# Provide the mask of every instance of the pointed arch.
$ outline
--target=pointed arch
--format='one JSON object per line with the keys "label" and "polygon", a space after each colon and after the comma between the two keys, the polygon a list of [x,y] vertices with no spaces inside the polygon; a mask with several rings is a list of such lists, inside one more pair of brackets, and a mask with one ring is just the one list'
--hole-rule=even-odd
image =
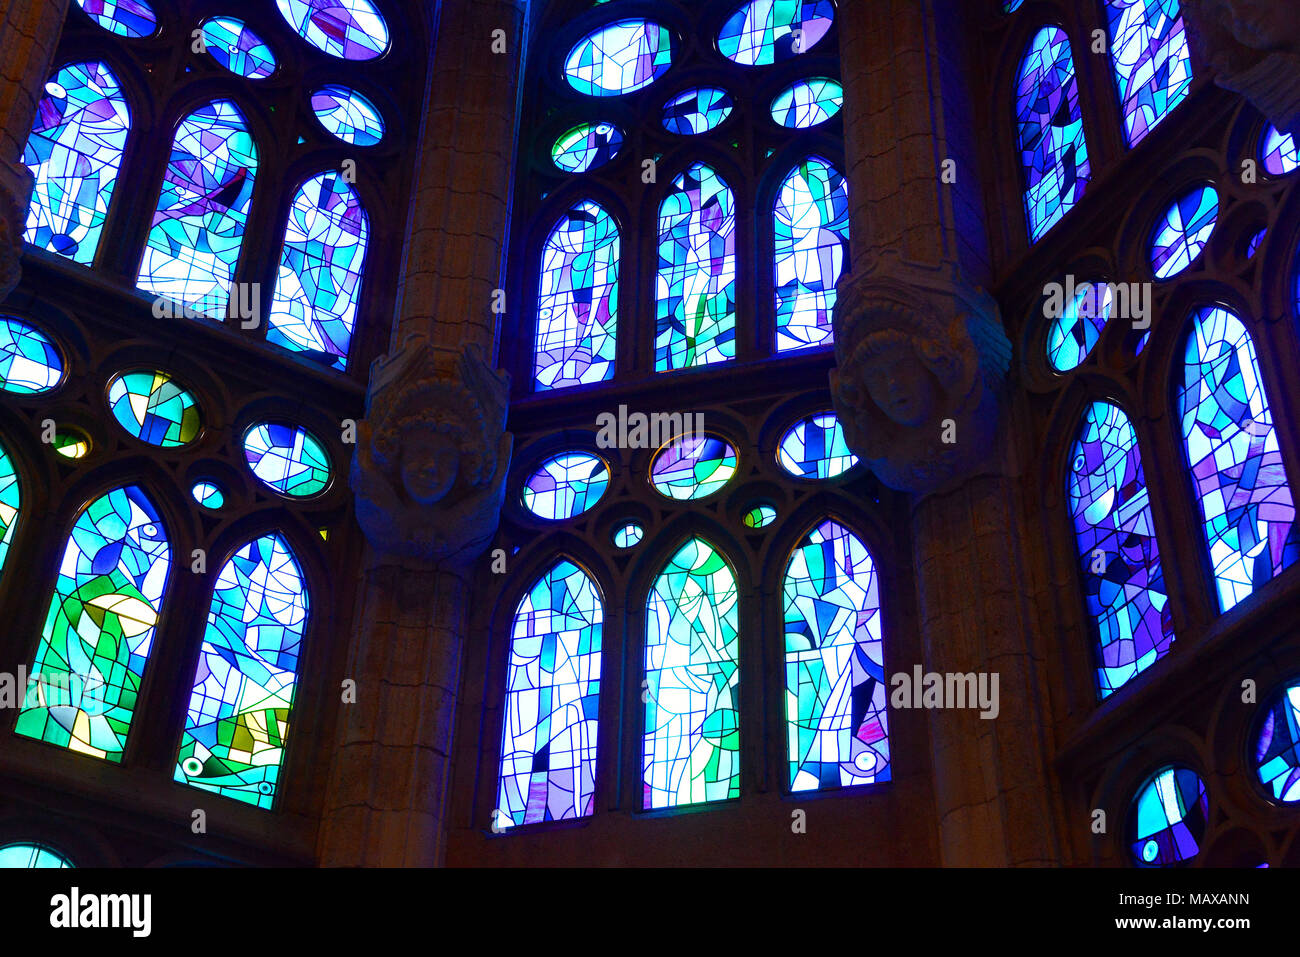
{"label": "pointed arch", "polygon": [[538,390],[550,390],[611,380],[614,376],[618,319],[618,288],[621,238],[619,228],[613,217],[597,202],[584,198],[562,215],[548,236],[541,253],[535,339],[534,381]]}
{"label": "pointed arch", "polygon": [[738,599],[736,577],[725,557],[702,538],[691,538],[674,554],[652,586],[647,600],[645,630],[645,719],[643,745],[643,805],[644,809],[675,807],[738,797],[739,793],[739,740]]}
{"label": "pointed arch", "polygon": [[235,270],[240,255],[258,164],[258,152],[239,107],[229,100],[215,100],[190,113],[178,125],[157,206],[140,265],[137,283],[140,289],[167,298],[215,318],[225,317]]}
{"label": "pointed arch", "polygon": [[75,521],[60,563],[54,593],[30,675],[35,685],[29,689],[15,727],[17,733],[120,764],[165,597],[171,561],[169,540],[158,512],[141,487],[125,485],[94,499]]}
{"label": "pointed arch", "polygon": [[495,819],[497,828],[589,816],[594,810],[604,603],[598,584],[580,566],[566,558],[557,562],[528,588],[514,615],[509,652]]}
{"label": "pointed arch", "polygon": [[267,341],[294,351],[314,354],[335,368],[345,369],[352,339],[369,240],[369,220],[359,196],[338,172],[325,172],[308,179],[294,194],[285,230],[278,275],[268,317]]}
{"label": "pointed arch", "polygon": [[1186,342],[1179,406],[1184,447],[1203,521],[1203,529],[1221,608],[1225,613],[1292,564],[1300,552],[1294,503],[1253,341],[1242,320],[1224,307],[1206,306],[1194,314]]}
{"label": "pointed arch", "polygon": [[302,640],[311,604],[305,578],[289,544],[281,534],[270,533],[247,543],[226,562],[217,577],[174,774],[174,780],[263,808],[271,808],[275,798],[294,701]]}
{"label": "pointed arch", "polygon": [[798,164],[782,182],[774,207],[774,281],[776,304],[776,352],[784,352],[829,344],[832,340],[832,314],[836,299],[836,286],[844,268],[849,236],[849,211],[846,179],[829,160],[813,155]]}
{"label": "pointed arch", "polygon": [[674,371],[735,359],[735,339],[737,259],[736,210],[734,193],[719,173],[704,163],[694,163],[676,178],[660,207],[658,221],[658,245],[659,261],[656,288],[657,317],[655,355],[655,372]]}
{"label": "pointed arch", "polygon": [[1085,600],[1094,625],[1098,694],[1104,699],[1169,653],[1174,637],[1172,618],[1137,435],[1127,415],[1118,406],[1097,400],[1085,410],[1072,450],[1067,498],[1074,527]]}
{"label": "pointed arch", "polygon": [[1122,111],[1126,140],[1130,147],[1135,146],[1187,97],[1193,80],[1190,48],[1178,0],[1106,0],[1112,70]]}
{"label": "pointed arch", "polygon": [[1061,28],[1049,25],[1040,30],[1031,41],[1022,61],[1018,76],[1016,106],[1019,142],[1026,181],[1025,202],[1030,241],[1037,243],[1082,197],[1092,176],[1080,104],[1077,77],[1068,35]]}
{"label": "pointed arch", "polygon": [[6,447],[0,442],[0,580],[3,580],[3,572],[9,549],[15,534],[22,507],[22,493],[21,484],[12,458]]}
{"label": "pointed arch", "polygon": [[95,61],[67,65],[56,72],[46,85],[22,159],[33,175],[35,184],[26,219],[24,241],[84,265],[91,265],[98,248],[131,126],[131,114],[119,82],[106,63]]}
{"label": "pointed arch", "polygon": [[889,781],[891,776],[886,677],[884,671],[879,581],[874,562],[864,542],[846,527],[827,517],[808,531],[793,548],[783,579],[786,739],[791,791],[823,790]]}

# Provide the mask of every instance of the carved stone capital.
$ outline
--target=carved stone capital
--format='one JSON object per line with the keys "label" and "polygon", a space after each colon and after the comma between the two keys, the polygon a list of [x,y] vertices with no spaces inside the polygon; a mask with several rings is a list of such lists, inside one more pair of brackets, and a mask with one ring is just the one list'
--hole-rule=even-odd
{"label": "carved stone capital", "polygon": [[31,198],[34,182],[30,170],[21,163],[13,164],[0,160],[0,301],[4,300],[17,285],[21,277],[20,259],[22,251],[26,217]]}
{"label": "carved stone capital", "polygon": [[1283,131],[1300,135],[1300,16],[1293,4],[1284,0],[1184,0],[1182,9],[1190,41],[1213,71],[1217,85],[1242,95]]}
{"label": "carved stone capital", "polygon": [[406,564],[463,567],[481,555],[498,527],[513,439],[505,430],[510,380],[508,374],[491,369],[479,346],[468,346],[457,356],[440,355],[422,336],[412,335],[393,353],[376,361],[372,367],[366,419],[359,424],[351,474],[358,520],[371,545],[375,564]]}
{"label": "carved stone capital", "polygon": [[1013,352],[1002,326],[998,305],[986,291],[970,286],[956,266],[927,266],[904,260],[891,250],[871,257],[865,266],[841,281],[833,322],[837,368],[830,373],[832,397],[849,445],[886,485],[897,490],[925,494],[997,465],[1000,455],[1001,394]]}

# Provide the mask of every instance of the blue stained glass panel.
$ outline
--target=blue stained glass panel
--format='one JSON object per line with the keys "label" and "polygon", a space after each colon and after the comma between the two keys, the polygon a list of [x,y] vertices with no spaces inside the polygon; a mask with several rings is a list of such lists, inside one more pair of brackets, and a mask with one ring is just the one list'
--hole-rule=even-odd
{"label": "blue stained glass panel", "polygon": [[663,121],[664,127],[670,132],[682,135],[696,135],[711,131],[723,123],[731,114],[734,108],[734,102],[730,94],[719,88],[699,88],[685,91],[669,101],[664,108]]}
{"label": "blue stained glass panel", "polygon": [[783,182],[774,207],[775,262],[774,273],[776,320],[776,350],[782,352],[827,345],[832,342],[832,316],[837,297],[836,286],[843,272],[849,241],[849,210],[846,178],[827,160],[812,156],[795,167]]}
{"label": "blue stained glass panel", "polygon": [[718,47],[724,56],[743,66],[763,66],[786,60],[810,50],[824,38],[833,23],[835,11],[829,0],[752,0],[739,8],[729,17],[719,33]]}
{"label": "blue stained glass panel", "polygon": [[1145,867],[1170,867],[1192,859],[1198,854],[1208,826],[1209,802],[1205,784],[1194,771],[1184,767],[1170,766],[1160,771],[1145,783],[1134,798],[1129,814],[1126,828],[1128,845],[1136,864]]}
{"label": "blue stained glass panel", "polygon": [[241,20],[229,17],[215,17],[203,22],[201,29],[207,51],[220,65],[231,72],[252,79],[264,78],[274,74],[278,62],[268,45]]}
{"label": "blue stained glass panel", "polygon": [[1217,190],[1207,185],[1193,190],[1182,197],[1169,208],[1152,242],[1151,253],[1152,267],[1158,280],[1168,279],[1190,267],[1207,245],[1217,223],[1219,204]]}
{"label": "blue stained glass panel", "polygon": [[826,122],[839,113],[843,105],[843,86],[838,82],[825,76],[798,81],[784,91],[773,101],[771,109],[773,119],[781,126],[793,129],[808,129]]}
{"label": "blue stained glass panel", "polygon": [[58,350],[46,335],[22,320],[0,314],[0,391],[24,394],[45,392],[55,388],[63,379],[64,365]]}
{"label": "blue stained glass panel", "polygon": [[1277,801],[1292,804],[1300,802],[1300,682],[1292,682],[1269,700],[1256,742],[1256,771],[1259,780]]}
{"label": "blue stained glass panel", "polygon": [[1290,174],[1300,168],[1300,158],[1294,136],[1289,133],[1283,133],[1271,124],[1266,129],[1261,145],[1261,157],[1266,171],[1272,176],[1282,176]]}
{"label": "blue stained glass panel", "polygon": [[312,109],[318,120],[327,131],[346,143],[363,147],[373,146],[381,141],[385,132],[385,125],[376,106],[368,98],[356,91],[337,84],[330,84],[314,91],[311,96]]}
{"label": "blue stained glass panel", "polygon": [[1190,49],[1178,0],[1107,0],[1112,66],[1124,116],[1126,136],[1129,146],[1135,146],[1187,97],[1192,81]]}
{"label": "blue stained glass panel", "polygon": [[567,172],[580,173],[605,165],[617,156],[624,142],[624,134],[619,128],[608,123],[588,124],[574,127],[561,136],[554,145],[552,152],[552,160],[558,168]]}
{"label": "blue stained glass panel", "polygon": [[354,61],[374,59],[386,52],[390,44],[389,30],[386,21],[369,0],[276,0],[276,5],[283,16],[310,45],[331,56]]}
{"label": "blue stained glass panel", "polygon": [[156,17],[150,5],[144,0],[76,0],[77,4],[100,26],[117,35],[132,38],[140,38],[152,35],[157,27]]}
{"label": "blue stained glass panel", "polygon": [[673,49],[671,32],[661,25],[643,20],[628,19],[615,22],[590,34],[572,48],[565,61],[564,72],[569,84],[580,93],[591,96],[615,96],[644,89],[665,74],[672,65]]}

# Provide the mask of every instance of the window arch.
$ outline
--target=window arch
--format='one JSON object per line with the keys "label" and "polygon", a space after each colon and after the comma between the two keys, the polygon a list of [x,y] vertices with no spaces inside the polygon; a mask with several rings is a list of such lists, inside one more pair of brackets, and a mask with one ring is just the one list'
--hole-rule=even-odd
{"label": "window arch", "polygon": [[1076,71],[1067,34],[1057,26],[1046,26],[1035,35],[1023,57],[1017,80],[1016,108],[1022,163],[1026,180],[1025,204],[1031,242],[1038,242],[1082,197],[1092,176],[1080,104]]}
{"label": "window arch", "polygon": [[3,573],[9,550],[15,534],[22,507],[22,489],[13,460],[4,445],[0,443],[0,580],[3,580]]}
{"label": "window arch", "polygon": [[302,640],[311,606],[305,580],[290,546],[281,534],[271,533],[247,543],[228,560],[217,576],[174,775],[177,781],[264,808],[272,807],[280,774],[296,688]]}
{"label": "window arch", "polygon": [[1194,313],[1186,342],[1178,402],[1185,453],[1201,515],[1221,611],[1228,611],[1294,562],[1300,549],[1295,523],[1295,507],[1252,337],[1243,322],[1225,307],[1207,306]]}
{"label": "window arch", "polygon": [[1192,75],[1190,49],[1178,0],[1106,0],[1112,68],[1123,115],[1125,135],[1129,146],[1135,146],[1187,97],[1190,90]]}
{"label": "window arch", "polygon": [[775,242],[774,281],[776,296],[777,353],[826,344],[832,340],[832,313],[836,300],[836,286],[844,270],[848,246],[849,213],[846,178],[827,160],[813,155],[797,165],[783,181],[774,208]]}
{"label": "window arch", "polygon": [[1167,654],[1173,642],[1172,611],[1165,582],[1137,434],[1124,411],[1110,402],[1094,401],[1086,408],[1072,449],[1068,481],[1068,502],[1074,526],[1085,599],[1095,628],[1097,681],[1100,698],[1105,698]]}
{"label": "window arch", "polygon": [[94,499],[80,514],[67,541],[45,625],[30,675],[40,677],[33,697],[30,691],[15,725],[17,733],[120,764],[169,581],[171,557],[168,535],[152,502],[139,486],[124,486]]}
{"label": "window arch", "polygon": [[130,111],[117,79],[104,62],[94,61],[71,64],[58,70],[45,87],[23,157],[36,182],[27,217],[24,241],[89,266],[97,251],[131,125]]}

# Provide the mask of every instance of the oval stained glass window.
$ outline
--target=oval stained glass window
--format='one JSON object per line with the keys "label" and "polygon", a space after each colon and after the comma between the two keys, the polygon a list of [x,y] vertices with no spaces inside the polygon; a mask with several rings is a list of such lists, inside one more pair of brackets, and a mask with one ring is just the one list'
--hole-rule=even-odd
{"label": "oval stained glass window", "polygon": [[201,430],[201,418],[194,396],[167,373],[159,371],[134,371],[118,374],[109,380],[108,397],[110,407],[116,420],[128,433],[149,444],[167,448],[180,447],[193,441]]}
{"label": "oval stained glass window", "polygon": [[13,317],[0,316],[0,391],[28,394],[44,392],[56,388],[63,376],[63,362],[57,349],[45,335],[30,325]]}
{"label": "oval stained glass window", "polygon": [[619,128],[607,123],[592,124],[588,123],[571,128],[557,140],[552,149],[552,160],[558,168],[567,172],[580,173],[605,165],[617,156],[624,142],[624,134]]}
{"label": "oval stained glass window", "polygon": [[858,464],[858,458],[847,446],[842,427],[833,412],[828,412],[811,416],[797,423],[784,434],[779,445],[778,461],[785,470],[797,478],[825,480],[835,478]]}
{"label": "oval stained glass window", "polygon": [[1300,161],[1294,136],[1289,133],[1283,133],[1271,124],[1267,127],[1261,146],[1261,157],[1265,169],[1270,175],[1279,176],[1290,174],[1300,167]]}
{"label": "oval stained glass window", "polygon": [[363,147],[372,146],[380,142],[383,137],[386,128],[377,108],[367,97],[344,86],[331,84],[314,91],[311,98],[313,112],[325,130],[346,143]]}
{"label": "oval stained glass window", "polygon": [[65,869],[75,867],[69,859],[50,848],[41,845],[29,843],[14,843],[0,847],[0,869],[23,868]]}
{"label": "oval stained glass window", "polygon": [[640,543],[644,535],[644,530],[640,525],[634,522],[629,522],[616,529],[613,534],[612,539],[616,547],[624,549],[631,548]]}
{"label": "oval stained glass window", "polygon": [[523,505],[529,512],[545,520],[558,521],[573,518],[589,510],[600,500],[609,484],[609,471],[604,461],[597,456],[581,452],[566,452],[548,459],[527,479],[522,494]]}
{"label": "oval stained glass window", "polygon": [[812,49],[828,32],[833,22],[834,10],[830,0],[754,0],[738,8],[727,20],[718,36],[718,47],[724,56],[743,66],[762,66],[789,59]]}
{"label": "oval stained glass window", "polygon": [[1128,845],[1137,865],[1148,867],[1167,867],[1192,859],[1199,851],[1208,823],[1208,796],[1204,782],[1193,770],[1183,767],[1169,766],[1156,773],[1138,790],[1129,812],[1126,831]]}
{"label": "oval stained glass window", "polygon": [[680,501],[702,499],[718,491],[726,485],[736,473],[738,465],[737,452],[730,444],[719,438],[711,436],[687,435],[675,439],[658,451],[651,465],[651,481],[656,491],[669,498]]}
{"label": "oval stained glass window", "polygon": [[700,88],[686,91],[671,99],[664,108],[663,125],[670,132],[682,135],[696,135],[711,131],[722,124],[731,114],[734,108],[734,102],[730,94],[719,88]]}
{"label": "oval stained glass window", "polygon": [[1152,267],[1158,279],[1168,279],[1186,270],[1204,250],[1216,225],[1219,208],[1218,194],[1213,187],[1207,185],[1193,190],[1181,198],[1168,209],[1152,243],[1151,252]]}
{"label": "oval stained glass window", "polygon": [[831,78],[817,77],[798,81],[776,97],[771,106],[771,113],[774,121],[785,128],[796,129],[807,129],[828,121],[841,111],[843,103],[843,86]]}
{"label": "oval stained glass window", "polygon": [[329,55],[349,60],[370,60],[386,52],[390,43],[389,30],[383,17],[368,0],[276,0],[276,4],[283,16],[309,44]]}
{"label": "oval stained glass window", "polygon": [[57,431],[52,446],[55,453],[65,458],[76,460],[86,457],[91,451],[92,443],[89,437],[79,430],[74,428]]}
{"label": "oval stained glass window", "polygon": [[1267,228],[1262,228],[1253,234],[1247,242],[1245,252],[1246,258],[1251,259],[1254,257],[1267,235]]}
{"label": "oval stained glass window", "polygon": [[149,4],[143,0],[77,0],[78,4],[88,16],[100,26],[115,34],[131,38],[140,38],[152,35],[156,31],[157,21],[156,16]]}
{"label": "oval stained glass window", "polygon": [[1300,803],[1300,680],[1295,680],[1269,701],[1256,741],[1255,763],[1259,780],[1275,800],[1285,803]]}
{"label": "oval stained glass window", "polygon": [[224,506],[224,494],[218,485],[209,481],[202,481],[195,484],[191,490],[192,496],[197,503],[208,509],[217,510]]}
{"label": "oval stained glass window", "polygon": [[324,445],[305,428],[281,423],[263,423],[255,425],[247,432],[244,439],[245,458],[250,469],[257,478],[273,490],[286,496],[304,498],[317,495],[328,487],[331,477],[330,459]]}
{"label": "oval stained glass window", "polygon": [[747,511],[743,518],[743,522],[746,527],[754,529],[761,529],[770,525],[775,521],[777,514],[776,510],[772,505],[760,504]]}
{"label": "oval stained glass window", "polygon": [[1072,370],[1082,363],[1096,344],[1111,315],[1114,303],[1114,287],[1108,284],[1086,282],[1075,287],[1072,297],[1067,292],[1059,315],[1054,318],[1047,337],[1047,354],[1052,367],[1058,372],[1064,373]]}
{"label": "oval stained glass window", "polygon": [[201,28],[206,51],[223,67],[233,73],[252,79],[264,78],[273,74],[277,66],[277,60],[268,45],[241,20],[229,17],[214,17],[203,22]]}
{"label": "oval stained glass window", "polygon": [[564,72],[571,87],[580,93],[592,96],[615,96],[641,90],[662,77],[672,65],[672,34],[662,25],[643,20],[630,19],[616,22],[591,33],[572,48],[565,61]]}

